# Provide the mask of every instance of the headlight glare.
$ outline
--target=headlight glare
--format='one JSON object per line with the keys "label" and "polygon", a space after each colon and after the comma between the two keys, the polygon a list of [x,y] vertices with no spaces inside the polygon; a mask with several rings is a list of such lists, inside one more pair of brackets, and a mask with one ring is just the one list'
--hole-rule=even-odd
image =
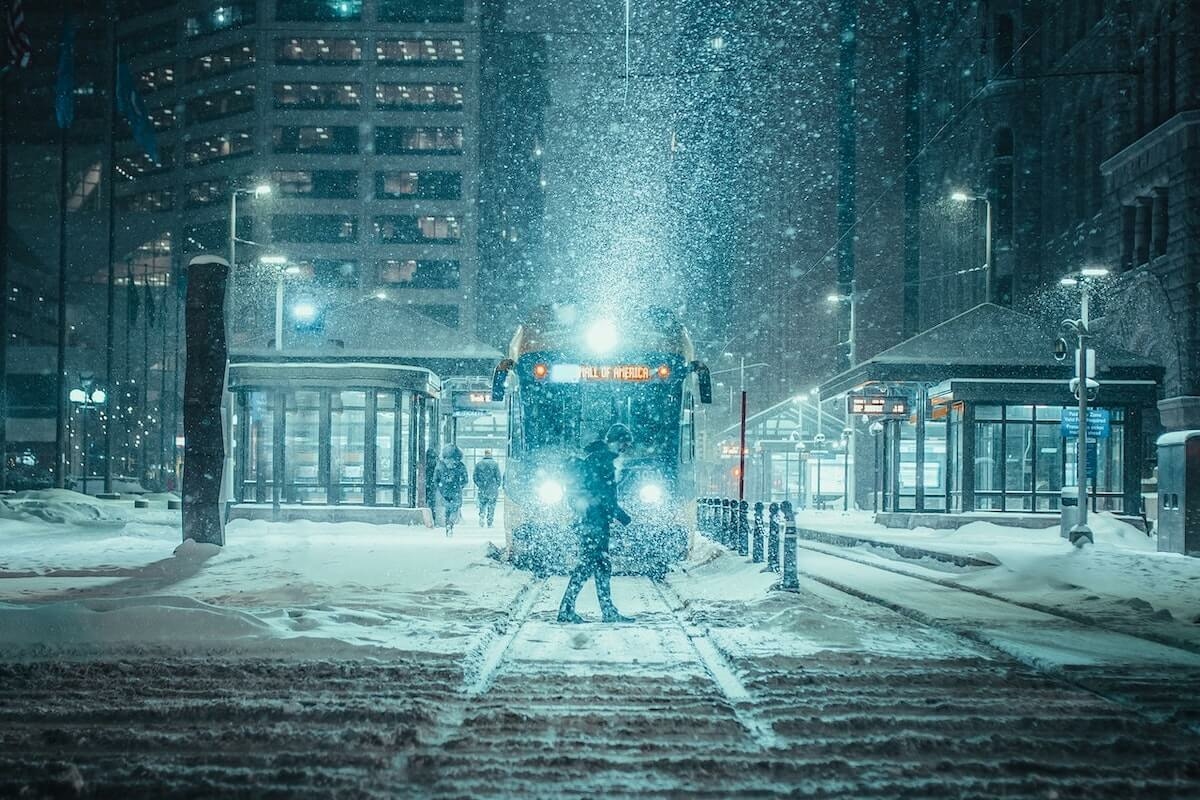
{"label": "headlight glare", "polygon": [[545,479],[537,487],[536,491],[539,501],[545,505],[554,505],[562,501],[565,495],[564,487],[559,481],[552,479]]}
{"label": "headlight glare", "polygon": [[662,502],[664,497],[663,487],[659,484],[655,483],[645,483],[639,489],[638,494],[639,498],[643,503],[650,504],[658,504]]}

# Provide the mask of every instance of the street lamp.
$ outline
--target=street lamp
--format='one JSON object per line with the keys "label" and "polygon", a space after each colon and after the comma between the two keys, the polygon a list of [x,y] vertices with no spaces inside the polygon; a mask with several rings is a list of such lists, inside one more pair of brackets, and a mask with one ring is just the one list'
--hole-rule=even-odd
{"label": "street lamp", "polygon": [[962,190],[957,190],[951,194],[951,199],[956,202],[984,202],[986,211],[985,228],[985,302],[993,303],[993,212],[990,198],[985,194],[981,195],[967,192]]}
{"label": "street lamp", "polygon": [[1087,416],[1088,393],[1094,388],[1098,394],[1099,383],[1088,376],[1087,352],[1087,340],[1091,337],[1089,317],[1089,289],[1093,280],[1107,275],[1109,271],[1103,267],[1085,267],[1076,274],[1063,277],[1059,283],[1066,287],[1079,286],[1081,291],[1081,314],[1078,320],[1063,320],[1063,327],[1077,336],[1078,346],[1075,362],[1076,377],[1068,384],[1078,400],[1078,422],[1076,460],[1076,478],[1078,494],[1078,521],[1069,531],[1069,541],[1077,547],[1093,542],[1093,535],[1087,523]]}
{"label": "street lamp", "polygon": [[[105,405],[107,399],[106,392],[94,386],[94,380],[89,372],[80,375],[80,387],[69,391],[69,400],[73,403],[78,404],[83,411]],[[81,417],[82,425],[82,492],[87,495],[88,472],[90,467],[88,434],[89,428],[86,417]]]}
{"label": "street lamp", "polygon": [[848,427],[843,430],[843,437],[841,441],[844,453],[843,474],[843,513],[848,512],[848,504],[850,493],[849,468],[848,465],[852,439],[854,431]]}
{"label": "street lamp", "polygon": [[856,362],[855,326],[856,322],[856,279],[851,279],[849,293],[845,295],[834,293],[829,294],[825,299],[832,304],[847,304],[849,311],[849,323],[847,335],[847,339],[844,343],[847,347],[847,368],[853,367]]}
{"label": "street lamp", "polygon": [[231,272],[236,272],[237,215],[237,199],[239,195],[247,195],[257,198],[268,196],[272,193],[271,184],[261,183],[251,188],[245,188],[233,187],[230,192],[229,227],[229,238],[228,247],[230,268]]}
{"label": "street lamp", "polygon": [[285,276],[292,276],[299,275],[301,271],[297,265],[289,264],[286,256],[280,255],[271,255],[260,258],[260,264],[278,267],[277,273],[275,303],[275,351],[282,351],[283,335],[283,326],[284,282]]}

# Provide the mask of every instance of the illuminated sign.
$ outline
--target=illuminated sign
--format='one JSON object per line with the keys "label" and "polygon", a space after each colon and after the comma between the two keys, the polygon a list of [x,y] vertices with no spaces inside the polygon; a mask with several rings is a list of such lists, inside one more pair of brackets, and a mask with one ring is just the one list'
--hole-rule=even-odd
{"label": "illuminated sign", "polygon": [[651,380],[651,369],[648,365],[640,364],[629,364],[627,365],[581,365],[579,376],[580,381],[624,381],[639,382]]}
{"label": "illuminated sign", "polygon": [[455,416],[463,416],[484,415],[504,410],[505,406],[504,401],[496,402],[492,401],[490,392],[478,390],[471,391],[457,391],[452,394],[452,411]]}
{"label": "illuminated sign", "polygon": [[898,395],[861,395],[849,394],[847,398],[847,408],[848,414],[856,416],[864,415],[869,417],[891,419],[907,419],[910,415],[909,401],[907,397]]}

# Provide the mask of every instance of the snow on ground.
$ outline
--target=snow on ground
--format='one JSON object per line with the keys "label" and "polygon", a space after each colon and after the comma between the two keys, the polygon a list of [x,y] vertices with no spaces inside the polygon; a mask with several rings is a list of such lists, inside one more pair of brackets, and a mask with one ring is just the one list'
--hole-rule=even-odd
{"label": "snow on ground", "polygon": [[458,652],[468,648],[473,637],[507,607],[529,576],[486,558],[488,540],[503,544],[503,527],[483,530],[468,515],[451,539],[440,529],[346,523],[234,521],[226,529],[226,548],[181,541],[180,512],[166,510],[164,497],[147,509],[134,509],[131,501],[100,501],[72,492],[55,490],[17,495],[4,507],[37,506],[44,514],[5,514],[0,523],[0,651],[8,657],[65,656],[158,647],[195,653],[231,649],[283,655],[347,646],[423,652]]}
{"label": "snow on ground", "polygon": [[[1061,537],[1057,526],[1041,529],[1007,527],[988,521],[971,522],[958,529],[892,529],[873,523],[869,513],[855,512],[848,514],[809,511],[797,514],[797,524],[801,527],[922,548],[938,552],[976,557],[998,565],[993,568],[952,569],[956,582],[1029,603],[1060,607],[1101,620],[1113,621],[1200,643],[1200,559],[1156,551],[1155,539],[1105,513],[1089,515],[1089,524],[1094,530],[1095,544],[1077,548]],[[887,551],[871,548],[876,555],[885,555]]]}

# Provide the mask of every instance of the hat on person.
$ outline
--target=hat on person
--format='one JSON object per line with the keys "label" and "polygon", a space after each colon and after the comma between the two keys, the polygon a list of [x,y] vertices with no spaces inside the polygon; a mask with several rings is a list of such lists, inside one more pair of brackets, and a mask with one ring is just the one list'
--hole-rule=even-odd
{"label": "hat on person", "polygon": [[631,431],[627,425],[620,423],[614,423],[608,430],[605,436],[605,443],[617,443],[632,444],[633,438]]}

